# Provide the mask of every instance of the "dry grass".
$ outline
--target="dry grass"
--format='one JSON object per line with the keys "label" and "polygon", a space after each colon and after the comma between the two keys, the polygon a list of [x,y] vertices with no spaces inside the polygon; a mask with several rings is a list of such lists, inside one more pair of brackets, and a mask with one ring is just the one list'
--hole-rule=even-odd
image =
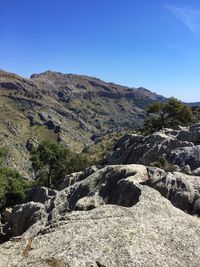
{"label": "dry grass", "polygon": [[29,238],[27,241],[27,243],[23,251],[22,252],[22,256],[24,257],[28,257],[29,252],[32,250],[32,244],[33,238]]}

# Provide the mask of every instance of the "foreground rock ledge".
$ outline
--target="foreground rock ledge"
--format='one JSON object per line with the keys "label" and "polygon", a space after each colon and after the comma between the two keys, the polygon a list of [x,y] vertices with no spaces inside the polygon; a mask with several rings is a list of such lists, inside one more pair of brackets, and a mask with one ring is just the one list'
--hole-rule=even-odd
{"label": "foreground rock ledge", "polygon": [[[157,168],[140,165],[118,165],[106,167],[100,170],[95,169],[67,177],[71,182],[65,181],[66,187],[60,191],[38,188],[32,191],[27,198],[28,202],[15,208],[10,220],[4,229],[12,239],[0,245],[0,266],[5,267],[24,266],[89,267],[94,266],[98,267],[167,266],[200,266],[200,221],[198,217],[190,215],[181,210],[198,212],[199,199],[199,177],[185,175],[177,172],[169,173]],[[11,230],[5,229],[10,227]]]}
{"label": "foreground rock ledge", "polygon": [[75,211],[59,220],[46,229],[44,233],[35,237],[23,237],[14,239],[5,243],[0,246],[0,266],[67,266],[74,267],[103,266],[109,267],[134,266],[200,266],[200,222],[198,218],[191,216],[172,206],[170,202],[153,189],[145,187],[140,197],[140,201],[134,206],[129,208],[112,205],[104,205],[90,211]]}

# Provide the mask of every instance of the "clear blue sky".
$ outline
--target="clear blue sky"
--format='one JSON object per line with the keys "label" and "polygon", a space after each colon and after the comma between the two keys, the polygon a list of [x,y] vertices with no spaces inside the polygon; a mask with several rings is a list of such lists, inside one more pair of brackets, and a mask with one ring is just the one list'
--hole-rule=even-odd
{"label": "clear blue sky", "polygon": [[38,73],[48,70],[52,70],[69,73],[85,74],[95,76],[107,81],[111,81],[133,87],[142,86],[166,96],[174,96],[185,101],[200,101],[200,0],[194,0],[89,0],[0,0],[0,68],[24,76],[28,77],[33,73]]}

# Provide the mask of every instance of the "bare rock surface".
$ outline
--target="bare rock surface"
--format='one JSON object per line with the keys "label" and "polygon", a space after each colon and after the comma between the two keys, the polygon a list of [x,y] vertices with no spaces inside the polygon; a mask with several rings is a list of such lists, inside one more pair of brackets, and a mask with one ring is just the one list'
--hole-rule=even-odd
{"label": "bare rock surface", "polygon": [[195,267],[200,265],[200,222],[198,218],[191,216],[172,206],[170,202],[153,189],[144,186],[138,203],[134,206],[130,208],[113,205],[104,205],[90,211],[75,211],[56,220],[39,235],[35,237],[19,237],[5,243],[0,246],[0,266],[43,266],[66,266],[73,267],[104,266],[108,267],[135,266],[188,266]]}
{"label": "bare rock surface", "polygon": [[188,175],[178,172],[165,172],[164,170],[153,167],[148,167],[149,179],[146,184],[152,187],[161,193],[165,197],[170,200],[173,205],[191,214],[196,214],[200,215],[200,179],[198,176]]}
{"label": "bare rock surface", "polygon": [[92,266],[96,267],[103,266],[107,267],[158,266],[200,266],[200,219],[187,213],[200,214],[200,181],[198,176],[188,175],[177,172],[170,173],[158,168],[133,164],[131,165],[118,165],[108,166],[99,170],[92,167],[92,170],[87,169],[84,173],[74,174],[76,182],[59,191],[48,189],[44,187],[34,189],[27,197],[28,202],[15,207],[10,219],[3,230],[3,237],[10,240],[0,245],[0,266],[12,267],[17,266],[52,266],[85,267]]}
{"label": "bare rock surface", "polygon": [[[126,135],[119,140],[112,151],[107,159],[106,164],[143,164],[147,166],[157,164],[161,160],[166,160],[172,166],[178,166],[182,172],[189,174],[191,173],[200,167],[200,124],[198,123],[188,127],[180,127],[176,130],[168,129],[164,129],[160,131],[144,137],[144,136],[133,134]],[[197,176],[199,173],[197,170],[195,173]]]}

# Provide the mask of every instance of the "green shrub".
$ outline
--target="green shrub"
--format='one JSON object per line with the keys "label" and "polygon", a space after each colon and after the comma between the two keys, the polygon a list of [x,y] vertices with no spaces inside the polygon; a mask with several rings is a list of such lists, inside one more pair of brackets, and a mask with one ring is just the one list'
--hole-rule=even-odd
{"label": "green shrub", "polygon": [[31,152],[31,159],[33,168],[35,172],[37,181],[39,185],[47,186],[51,188],[56,187],[57,183],[64,178],[66,174],[79,171],[84,170],[88,165],[86,158],[80,155],[73,153],[67,148],[63,145],[49,141],[45,141],[40,143],[38,147]]}
{"label": "green shrub", "polygon": [[0,165],[2,165],[5,161],[8,155],[8,148],[5,146],[1,146],[0,149]]}
{"label": "green shrub", "polygon": [[5,206],[11,206],[20,203],[24,200],[26,193],[33,185],[33,182],[26,180],[23,178],[21,176],[16,170],[12,170],[11,168],[4,167],[0,167],[0,200],[1,204],[3,202]]}

